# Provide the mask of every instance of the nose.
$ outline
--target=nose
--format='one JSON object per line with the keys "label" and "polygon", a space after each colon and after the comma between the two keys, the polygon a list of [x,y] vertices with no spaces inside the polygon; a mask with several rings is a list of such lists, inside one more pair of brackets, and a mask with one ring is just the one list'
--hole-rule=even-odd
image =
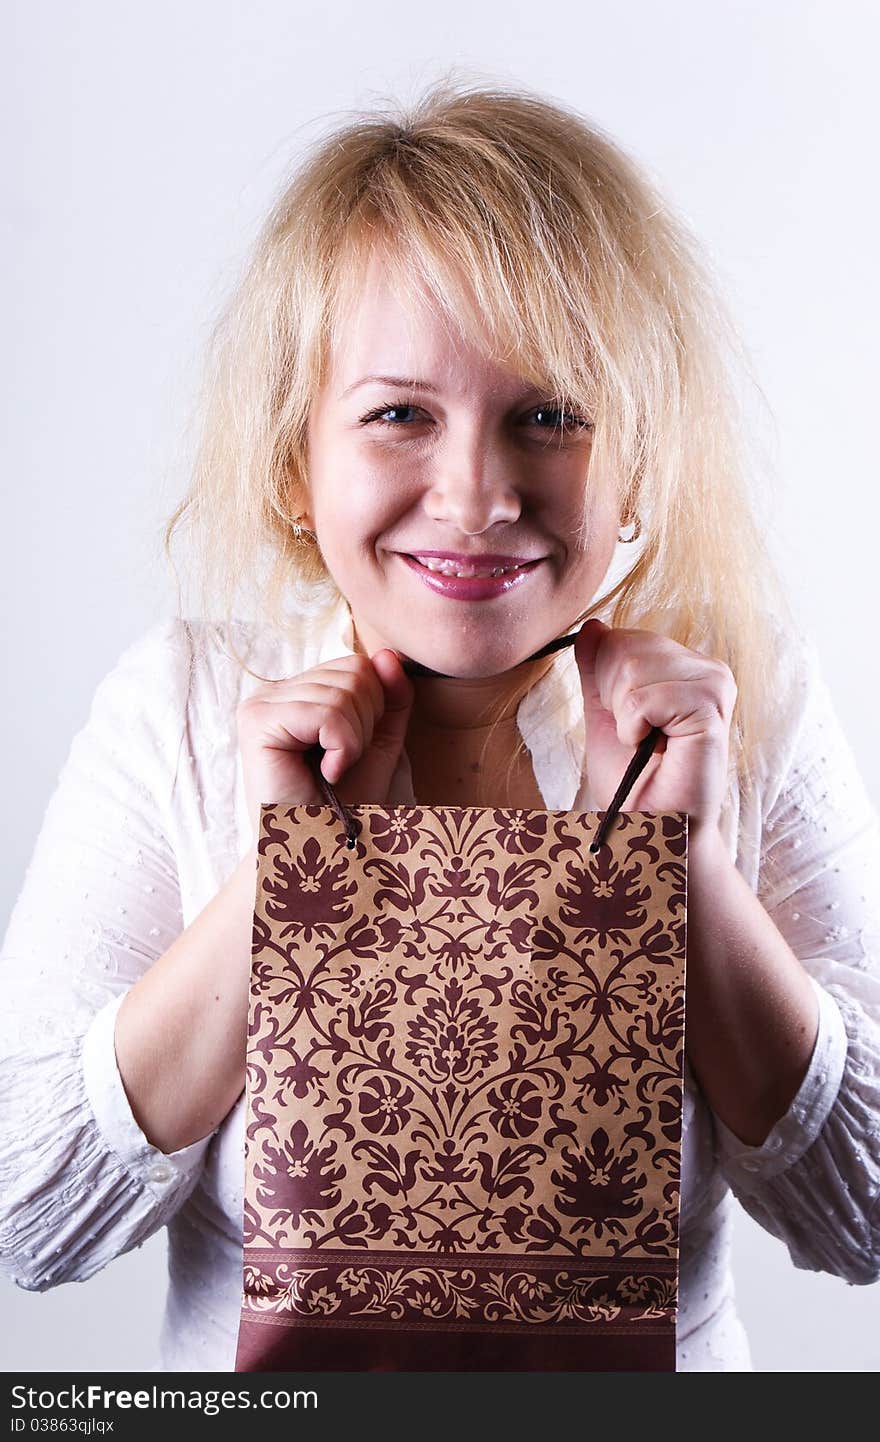
{"label": "nose", "polygon": [[476,535],[501,522],[512,523],[521,516],[522,504],[503,457],[486,455],[485,448],[475,444],[452,451],[448,449],[442,457],[437,457],[435,478],[424,500],[426,513],[434,520],[447,523],[463,535]]}

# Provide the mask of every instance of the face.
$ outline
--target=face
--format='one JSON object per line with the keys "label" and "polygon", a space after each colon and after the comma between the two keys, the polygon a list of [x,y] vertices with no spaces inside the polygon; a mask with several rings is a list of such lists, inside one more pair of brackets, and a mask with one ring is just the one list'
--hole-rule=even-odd
{"label": "face", "polygon": [[[553,399],[451,336],[425,296],[404,298],[381,262],[374,259],[308,421],[308,471],[311,495],[307,515],[332,578],[349,603],[360,645],[369,656],[385,645],[446,675],[475,678],[504,672],[566,630],[587,607],[605,576],[615,548],[619,516],[612,499],[589,481],[591,433],[579,417],[553,409]],[[364,378],[378,376],[406,378],[406,384]],[[501,569],[501,576],[475,576],[472,572]],[[585,516],[587,522],[580,542],[576,531]]]}

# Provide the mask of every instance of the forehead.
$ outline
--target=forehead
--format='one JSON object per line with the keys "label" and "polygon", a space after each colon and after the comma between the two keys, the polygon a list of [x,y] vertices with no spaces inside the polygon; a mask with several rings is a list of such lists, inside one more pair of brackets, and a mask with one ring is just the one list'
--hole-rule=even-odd
{"label": "forehead", "polygon": [[444,306],[415,269],[375,252],[348,284],[335,318],[333,340],[329,349],[328,383],[336,399],[362,377],[374,374],[416,378],[429,381],[443,390],[460,391],[467,387],[514,388],[524,380],[517,370],[501,364],[469,334],[473,324],[470,313],[455,314],[448,299]]}

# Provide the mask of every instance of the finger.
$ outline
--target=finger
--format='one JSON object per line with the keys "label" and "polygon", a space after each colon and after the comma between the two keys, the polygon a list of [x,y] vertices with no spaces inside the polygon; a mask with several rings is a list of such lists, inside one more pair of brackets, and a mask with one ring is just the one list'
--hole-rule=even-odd
{"label": "finger", "polygon": [[[716,705],[720,714],[724,714],[728,688],[726,682],[727,667],[721,667],[666,638],[652,637],[648,649],[637,649],[638,643],[626,643],[626,648],[612,672],[604,691],[608,698],[609,707],[618,723],[626,716],[640,715],[640,703],[632,698],[636,692],[642,697],[651,687],[674,687],[664,694],[670,697],[678,713],[682,716],[706,706],[710,712]],[[628,744],[633,732],[627,728]],[[664,724],[659,720],[650,724]]]}
{"label": "finger", "polygon": [[350,672],[352,691],[361,713],[368,738],[372,738],[375,725],[385,709],[386,701],[383,684],[372,662],[369,657],[359,655],[351,658],[354,664]]}
{"label": "finger", "polygon": [[266,699],[250,701],[251,719],[246,723],[239,719],[239,726],[246,724],[254,740],[265,753],[301,753],[317,745],[330,754],[331,759],[326,766],[322,762],[321,771],[330,781],[339,768],[344,769],[363,752],[363,732],[359,714],[347,692],[337,692],[331,701],[327,699],[332,688],[315,688],[316,699],[301,699],[277,705]]}
{"label": "finger", "polygon": [[399,656],[391,648],[382,648],[371,660],[383,688],[383,712],[376,722],[373,734],[372,748],[385,753],[391,762],[390,777],[404,744],[415,694],[414,685],[404,671]]}
{"label": "finger", "polygon": [[[305,684],[299,694],[309,694],[319,701],[327,698],[343,712],[356,719],[365,747],[370,744],[376,715],[369,679],[358,670],[336,671],[329,673],[316,673],[314,680]],[[374,674],[373,679],[381,701],[382,687]]]}
{"label": "finger", "polygon": [[625,746],[637,746],[653,726],[659,726],[668,739],[700,736],[723,743],[727,733],[722,701],[714,692],[688,679],[674,679],[669,681],[653,682],[631,689],[624,697],[615,713],[618,738]]}
{"label": "finger", "polygon": [[332,784],[336,783],[364,752],[363,734],[359,716],[344,712],[337,707],[328,707],[317,733],[317,744],[322,747],[325,753],[320,762],[321,774]]}
{"label": "finger", "polygon": [[601,692],[598,670],[598,653],[604,637],[611,629],[597,618],[590,618],[581,628],[574,646],[575,656],[579,671],[585,714],[588,726],[592,720],[597,719],[609,709],[604,703]]}
{"label": "finger", "polygon": [[411,707],[415,694],[415,688],[404,670],[400,657],[397,652],[390,648],[382,648],[370,660],[383,691],[383,705],[386,713],[404,713]]}
{"label": "finger", "polygon": [[254,695],[262,699],[280,702],[297,699],[303,693],[303,687],[316,687],[329,686],[348,693],[352,696],[365,724],[381,712],[384,702],[382,685],[369,661],[360,656],[353,655],[314,667],[296,677],[279,679],[256,689]]}
{"label": "finger", "polygon": [[391,787],[404,750],[404,743],[415,692],[411,682],[403,671],[399,658],[388,647],[372,659],[378,673],[381,677],[387,704],[375,727],[372,744],[360,761],[346,774],[339,789],[340,797],[344,800],[387,803]]}
{"label": "finger", "polygon": [[[347,670],[338,669],[327,671],[317,670],[296,681],[295,701],[305,700],[314,703],[335,705],[344,713],[355,718],[364,749],[371,744],[376,717],[381,711],[383,704],[383,688],[371,665],[367,661],[371,673],[369,677],[362,666]],[[268,698],[274,702],[284,702],[284,695],[274,693]],[[313,674],[313,679],[308,681],[307,676]]]}
{"label": "finger", "polygon": [[335,711],[348,722],[352,733],[363,744],[364,727],[361,712],[352,693],[341,686],[313,683],[300,685],[295,698],[285,701],[273,695],[263,698],[260,703],[260,723],[263,730],[269,737],[275,736],[294,743],[294,749],[306,749],[316,744],[318,728],[325,725],[329,714]]}

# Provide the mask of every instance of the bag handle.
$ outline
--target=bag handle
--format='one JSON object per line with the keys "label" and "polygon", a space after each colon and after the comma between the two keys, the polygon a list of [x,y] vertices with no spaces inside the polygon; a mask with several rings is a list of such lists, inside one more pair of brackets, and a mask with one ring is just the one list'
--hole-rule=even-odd
{"label": "bag handle", "polygon": [[[662,731],[660,727],[654,726],[639,744],[597,829],[589,850],[595,853],[605,842],[609,831],[635,782],[653,753]],[[347,849],[354,849],[361,825],[346,807],[319,768],[325,750],[317,743],[305,753],[329,803],[346,829]],[[535,660],[575,642],[579,633],[575,632],[554,639],[526,660]],[[415,661],[405,661],[402,668],[410,675],[445,676]]]}

